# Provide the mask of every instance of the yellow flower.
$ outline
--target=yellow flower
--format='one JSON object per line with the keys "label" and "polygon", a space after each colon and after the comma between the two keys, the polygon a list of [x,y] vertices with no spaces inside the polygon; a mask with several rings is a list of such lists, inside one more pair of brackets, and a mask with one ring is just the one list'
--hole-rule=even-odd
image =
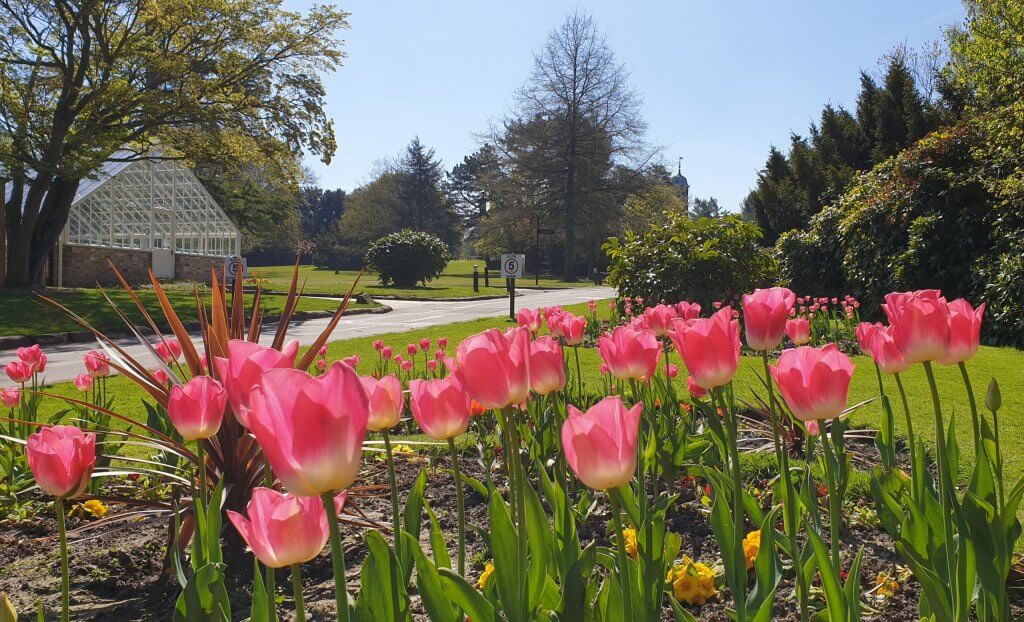
{"label": "yellow flower", "polygon": [[900,588],[900,584],[891,576],[884,572],[879,572],[876,578],[874,589],[876,596],[880,599],[887,600],[893,597]]}
{"label": "yellow flower", "polygon": [[92,499],[85,501],[82,505],[83,509],[89,514],[98,519],[104,517],[108,512],[108,507],[101,501],[97,499]]}
{"label": "yellow flower", "polygon": [[478,579],[477,584],[478,589],[483,590],[485,589],[489,578],[494,571],[494,567],[493,563],[489,562],[485,564],[485,569]]}
{"label": "yellow flower", "polygon": [[690,605],[703,605],[710,599],[717,595],[718,591],[715,582],[715,574],[711,567],[703,563],[695,562],[688,556],[684,556],[681,562],[674,565],[669,571],[667,580],[672,586],[674,595],[676,599]]}
{"label": "yellow flower", "polygon": [[637,559],[637,536],[635,528],[631,527],[623,528],[623,534],[624,544],[627,555],[634,559]]}
{"label": "yellow flower", "polygon": [[761,530],[755,530],[747,534],[742,543],[743,550],[746,562],[746,567],[748,570],[752,568],[759,551],[761,539]]}

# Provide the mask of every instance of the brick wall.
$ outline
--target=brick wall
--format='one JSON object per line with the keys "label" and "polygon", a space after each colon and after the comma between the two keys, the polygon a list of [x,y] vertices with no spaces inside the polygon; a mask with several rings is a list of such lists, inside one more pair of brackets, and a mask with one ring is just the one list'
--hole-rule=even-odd
{"label": "brick wall", "polygon": [[108,264],[108,260],[113,263],[131,286],[149,282],[148,273],[152,261],[150,251],[71,245],[64,245],[63,250],[63,287],[90,287],[98,283],[104,285],[113,285],[117,283],[116,277]]}
{"label": "brick wall", "polygon": [[176,253],[174,258],[175,264],[175,278],[195,280],[201,283],[209,283],[212,269],[216,269],[219,273],[223,271],[225,258],[221,257]]}

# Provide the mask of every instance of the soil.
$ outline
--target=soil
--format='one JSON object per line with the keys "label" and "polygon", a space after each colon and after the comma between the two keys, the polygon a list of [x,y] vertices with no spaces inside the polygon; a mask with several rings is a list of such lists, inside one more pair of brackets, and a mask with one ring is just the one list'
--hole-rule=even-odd
{"label": "soil", "polygon": [[[71,619],[113,622],[169,620],[179,586],[171,574],[164,571],[164,554],[169,525],[166,516],[149,516],[83,533],[71,543]],[[37,513],[25,519],[0,521],[0,593],[6,593],[24,617],[33,613],[40,598],[51,617],[59,608],[59,563],[56,528],[50,507],[42,498],[29,505]],[[454,556],[457,520],[454,487],[446,460],[432,464],[427,457],[405,458],[398,461],[399,489],[410,489],[421,468],[428,471],[426,498],[437,514]],[[864,550],[860,582],[865,593],[872,589],[879,572],[897,575],[902,564],[890,538],[882,530],[857,522],[847,527],[842,544],[845,559],[852,560],[860,548]],[[719,556],[697,484],[682,489],[680,499],[670,516],[671,530],[683,536],[682,553],[713,566]],[[387,473],[382,462],[367,461],[363,482],[376,493],[354,499],[348,509],[355,521],[378,523],[384,532],[390,523],[390,503],[387,492]],[[308,619],[333,620],[334,600],[329,550],[302,568]],[[487,514],[484,499],[467,486],[467,573],[474,583],[488,560],[483,542],[472,527],[486,528]],[[916,620],[919,585],[908,577],[884,604],[872,603],[862,619],[891,621]],[[235,620],[246,620],[250,602],[251,561],[232,565],[240,574],[229,578]],[[345,526],[344,540],[350,590],[359,585],[358,568],[366,552],[360,535],[367,527]],[[610,545],[607,528],[611,518],[604,504],[580,528],[581,539]],[[790,621],[798,619],[791,581],[785,577],[777,594],[773,620]],[[690,608],[698,620],[726,622],[727,589],[723,587],[720,594],[704,606]],[[288,575],[283,571],[277,578],[281,620],[293,620]],[[462,467],[470,476],[484,480],[473,450],[464,453]],[[413,592],[414,621],[428,620]],[[1012,618],[1024,615],[1024,599],[1016,598]],[[80,529],[90,521],[72,516],[68,529]],[[815,590],[813,607],[821,608],[820,590]],[[673,620],[669,608],[662,619]],[[126,509],[112,505],[112,514]]]}

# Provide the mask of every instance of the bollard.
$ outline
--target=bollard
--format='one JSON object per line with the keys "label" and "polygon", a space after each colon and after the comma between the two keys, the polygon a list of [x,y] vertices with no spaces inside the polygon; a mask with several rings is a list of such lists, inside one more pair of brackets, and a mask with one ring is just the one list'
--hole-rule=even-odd
{"label": "bollard", "polygon": [[598,268],[595,267],[593,270],[593,279],[594,285],[600,285],[600,277]]}
{"label": "bollard", "polygon": [[478,265],[474,264],[473,269],[473,288],[474,292],[479,292],[479,270]]}
{"label": "bollard", "polygon": [[484,273],[484,284],[486,288],[490,288],[489,277],[489,269],[485,264]]}

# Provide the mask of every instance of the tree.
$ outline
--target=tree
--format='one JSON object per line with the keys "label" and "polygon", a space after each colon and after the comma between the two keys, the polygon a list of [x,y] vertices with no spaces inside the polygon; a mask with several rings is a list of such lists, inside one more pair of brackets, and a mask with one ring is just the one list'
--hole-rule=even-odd
{"label": "tree", "polygon": [[711,218],[723,217],[727,213],[720,206],[716,198],[712,197],[705,199],[695,197],[693,201],[693,206],[691,210],[693,218],[700,218],[704,217]]}
{"label": "tree", "polygon": [[7,252],[6,286],[25,286],[37,280],[47,256],[63,228],[80,181],[96,171],[116,150],[126,147],[131,151],[124,159],[188,157],[195,137],[210,135],[233,156],[242,160],[256,147],[283,144],[293,151],[304,149],[328,162],[335,149],[333,128],[323,111],[324,92],[319,72],[336,68],[342,57],[335,31],[346,26],[345,13],[330,7],[314,7],[306,15],[282,10],[276,0],[160,0],[83,0],[79,2],[40,2],[36,0],[0,0],[0,160],[0,175],[11,183],[4,211]]}
{"label": "tree", "polygon": [[451,204],[442,189],[445,174],[441,161],[435,158],[435,151],[424,146],[417,136],[413,138],[399,164],[397,172],[401,175],[402,216],[415,230],[427,232],[437,236],[452,249],[457,245],[459,237],[457,218]]}
{"label": "tree", "polygon": [[314,239],[326,230],[334,226],[341,217],[345,209],[346,193],[343,189],[326,190],[314,185],[308,185],[301,190],[297,207],[303,234],[308,241]]}
{"label": "tree", "polygon": [[408,221],[403,219],[403,175],[392,171],[384,173],[369,183],[356,189],[346,197],[345,209],[338,221],[317,236],[314,262],[320,267],[336,269],[360,267],[367,250],[372,243],[388,234],[401,230]]}
{"label": "tree", "polygon": [[486,143],[472,154],[465,156],[462,162],[456,165],[447,176],[445,183],[445,192],[466,229],[475,227],[486,213],[489,196],[486,188],[500,172],[498,154],[493,145]]}
{"label": "tree", "polygon": [[578,11],[569,15],[561,25],[550,33],[546,42],[534,56],[534,67],[525,85],[515,95],[520,112],[513,125],[534,123],[533,127],[550,133],[542,142],[548,149],[542,150],[549,172],[546,176],[556,197],[564,244],[563,280],[576,281],[577,247],[587,199],[592,207],[607,203],[607,195],[601,195],[603,168],[593,164],[608,161],[628,161],[637,169],[644,168],[654,153],[643,141],[646,126],[639,113],[641,99],[628,83],[628,73],[616,59],[606,40],[598,31],[596,22],[587,14]]}
{"label": "tree", "polygon": [[685,203],[669,185],[658,185],[647,191],[630,195],[625,202],[624,207],[623,230],[632,231],[638,234],[642,234],[653,226],[665,224],[677,216],[686,215],[687,207]]}

